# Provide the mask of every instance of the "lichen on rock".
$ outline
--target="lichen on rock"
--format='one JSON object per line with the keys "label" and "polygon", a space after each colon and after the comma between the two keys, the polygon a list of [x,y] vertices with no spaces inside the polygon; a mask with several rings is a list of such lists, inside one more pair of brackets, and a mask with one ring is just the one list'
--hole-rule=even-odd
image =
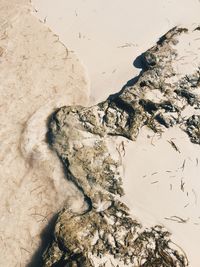
{"label": "lichen on rock", "polygon": [[[111,96],[105,101],[91,107],[72,106],[62,107],[53,114],[49,124],[49,142],[63,163],[66,172],[67,178],[74,182],[83,193],[87,204],[87,209],[79,215],[68,208],[63,208],[58,217],[55,227],[53,242],[44,254],[44,266],[99,266],[168,267],[184,267],[189,265],[185,253],[179,247],[175,247],[171,241],[170,233],[160,226],[156,226],[145,230],[140,223],[131,216],[128,208],[119,198],[124,194],[122,181],[121,160],[120,155],[112,152],[114,145],[113,138],[119,136],[132,140],[136,139],[141,127],[145,126],[160,134],[168,128],[177,125],[186,132],[193,143],[200,144],[200,118],[198,114],[200,107],[200,96],[199,92],[200,80],[200,68],[195,66],[192,73],[188,74],[187,70],[178,68],[180,58],[184,57],[179,46],[182,36],[189,36],[192,42],[193,35],[198,33],[184,28],[173,28],[159,40],[157,44],[142,55],[143,69],[133,85],[127,85],[118,93]],[[190,106],[193,113],[192,117],[185,116],[184,111]]]}

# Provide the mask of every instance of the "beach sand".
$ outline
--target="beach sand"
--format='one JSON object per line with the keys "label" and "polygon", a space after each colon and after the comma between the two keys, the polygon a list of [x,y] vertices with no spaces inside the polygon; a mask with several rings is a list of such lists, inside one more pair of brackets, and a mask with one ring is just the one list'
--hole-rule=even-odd
{"label": "beach sand", "polygon": [[[128,142],[124,158],[124,181],[125,197],[122,198],[131,210],[133,216],[143,223],[144,226],[149,227],[156,225],[162,225],[172,233],[172,240],[184,250],[189,260],[190,266],[194,267],[198,267],[199,263],[200,223],[200,215],[199,211],[200,205],[199,197],[200,189],[200,180],[199,182],[200,168],[199,163],[200,155],[199,146],[191,143],[185,133],[176,127],[174,127],[165,132],[161,137],[156,135],[147,129],[143,129],[139,135],[136,142]],[[171,139],[174,142],[180,151],[180,153],[173,148],[169,142]]]}
{"label": "beach sand", "polygon": [[103,0],[77,0],[71,1],[61,0],[57,1],[53,0],[32,0],[32,3],[36,10],[35,15],[49,26],[54,33],[58,34],[60,39],[69,49],[74,51],[82,62],[87,70],[90,81],[91,94],[89,103],[93,104],[106,99],[108,95],[119,91],[125,84],[128,81],[135,77],[140,71],[140,67],[139,62],[134,62],[137,57],[155,44],[158,39],[170,29],[175,26],[199,23],[200,4],[198,0],[150,0],[152,1],[142,0],[138,1],[134,0],[115,0],[111,1]]}
{"label": "beach sand", "polygon": [[[192,1],[162,1],[158,0],[150,1],[118,1],[77,0],[66,4],[65,0],[61,0],[58,5],[55,0],[33,0],[32,2],[37,11],[36,16],[45,22],[60,38],[67,46],[77,54],[87,70],[90,81],[90,105],[106,99],[109,94],[116,93],[130,80],[140,72],[140,62],[135,59],[154,44],[164,33],[174,26],[184,25],[197,26],[199,22],[200,2],[196,0]],[[136,142],[128,142],[124,162],[124,186],[126,195],[124,200],[132,210],[132,214],[146,226],[152,226],[156,224],[164,225],[173,235],[173,239],[187,253],[191,267],[199,267],[200,221],[199,204],[200,182],[199,184],[200,170],[197,162],[200,157],[200,153],[198,145],[191,144],[186,135],[180,130],[173,128],[165,133],[161,139],[159,137],[145,131],[141,132]],[[181,153],[177,153],[168,142],[171,138],[175,141],[180,149]],[[189,73],[192,66],[187,66],[187,57],[183,65]],[[186,44],[180,49],[187,50]],[[189,61],[195,63],[195,59]],[[186,70],[178,70],[182,73]],[[186,56],[191,59],[191,55]]]}
{"label": "beach sand", "polygon": [[73,185],[65,183],[63,169],[57,156],[49,149],[46,141],[47,123],[49,115],[57,108],[65,104],[87,104],[89,97],[89,90],[87,78],[83,66],[74,54],[69,52],[65,46],[60,42],[58,37],[36,18],[31,14],[32,8],[29,1],[0,1],[0,101],[0,178],[1,182],[0,191],[1,204],[0,209],[0,266],[11,267],[16,266],[26,266],[36,252],[35,261],[32,266],[38,266],[37,258],[41,261],[39,250],[41,243],[40,235],[54,215],[63,205],[67,198],[75,194],[77,199],[82,197]]}
{"label": "beach sand", "polygon": [[[8,267],[19,266],[39,266],[41,251],[45,245],[41,246],[40,234],[54,218],[54,214],[66,203],[73,205],[73,209],[79,209],[83,202],[83,196],[72,184],[65,180],[65,176],[59,159],[49,148],[45,139],[47,128],[48,116],[59,106],[76,104],[84,105],[93,104],[106,99],[110,94],[118,92],[127,82],[139,74],[141,67],[136,58],[155,43],[161,35],[174,26],[183,24],[198,25],[200,10],[199,0],[147,1],[116,1],[79,0],[73,1],[33,0],[31,6],[29,0],[0,0],[0,97],[1,121],[0,138],[1,142],[0,169],[1,188],[0,227],[0,265]],[[132,215],[148,227],[157,224],[163,224],[173,235],[173,240],[186,252],[190,262],[190,267],[199,267],[200,219],[199,206],[200,178],[200,154],[198,145],[191,144],[183,132],[175,128],[164,133],[161,139],[144,128],[135,142],[126,141],[127,147],[123,158],[125,195],[124,200],[131,209]],[[172,138],[182,153],[175,151],[168,142]]]}

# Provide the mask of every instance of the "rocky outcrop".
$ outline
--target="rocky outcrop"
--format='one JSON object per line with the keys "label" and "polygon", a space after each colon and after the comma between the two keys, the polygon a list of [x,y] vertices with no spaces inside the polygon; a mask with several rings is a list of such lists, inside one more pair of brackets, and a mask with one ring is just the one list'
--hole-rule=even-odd
{"label": "rocky outcrop", "polygon": [[[174,28],[158,40],[157,44],[141,56],[143,69],[132,85],[127,85],[118,93],[109,97],[106,101],[92,107],[70,106],[61,108],[54,113],[49,123],[49,142],[63,163],[67,178],[74,182],[79,189],[84,194],[87,208],[80,213],[74,212],[69,207],[62,210],[59,214],[55,228],[53,242],[44,254],[44,266],[102,266],[179,267],[188,266],[187,258],[183,251],[174,245],[168,232],[160,226],[156,226],[149,229],[143,229],[141,224],[132,218],[127,207],[120,199],[123,194],[121,163],[120,153],[113,153],[113,148],[115,148],[114,137],[122,136],[131,140],[135,140],[141,128],[145,126],[160,134],[168,128],[178,125],[186,132],[193,143],[200,144],[200,118],[198,114],[200,106],[200,96],[199,92],[200,78],[200,70],[198,66],[200,58],[196,60],[197,66],[193,64],[193,70],[188,62],[181,61],[185,56],[180,44],[188,38],[192,44],[199,32],[191,31],[184,28]],[[187,116],[189,107],[192,117]]]}

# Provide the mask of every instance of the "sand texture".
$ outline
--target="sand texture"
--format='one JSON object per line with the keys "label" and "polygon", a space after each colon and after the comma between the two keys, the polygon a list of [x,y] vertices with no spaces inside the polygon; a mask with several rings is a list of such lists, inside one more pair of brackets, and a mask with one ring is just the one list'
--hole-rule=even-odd
{"label": "sand texture", "polygon": [[[69,206],[65,206],[59,214],[55,227],[53,240],[44,255],[44,266],[127,266],[184,267],[189,265],[190,260],[180,246],[175,244],[169,232],[160,225],[153,226],[149,228],[144,227],[129,209],[123,200],[124,191],[123,186],[123,172],[122,155],[126,152],[125,141],[130,140],[136,142],[140,132],[144,129],[158,136],[162,139],[162,135],[171,128],[181,130],[187,137],[190,142],[198,146],[200,135],[200,120],[199,63],[200,33],[199,28],[188,29],[175,27],[160,38],[157,44],[140,56],[142,68],[141,73],[125,86],[120,92],[110,96],[107,100],[91,107],[73,106],[65,106],[56,111],[49,120],[49,126],[48,139],[52,149],[56,151],[64,167],[67,178],[74,183],[84,195],[85,206],[75,210]],[[173,138],[167,142],[176,153],[181,153]],[[185,222],[182,218],[175,216],[170,219]],[[187,57],[188,52],[194,56]]]}
{"label": "sand texture", "polygon": [[[1,216],[0,223],[0,266],[9,267],[27,266],[36,251],[40,251],[41,239],[40,234],[64,201],[71,195],[76,194],[77,198],[82,195],[72,186],[61,183],[64,178],[62,167],[58,159],[49,148],[45,140],[47,129],[46,123],[49,115],[57,108],[67,103],[70,105],[80,103],[86,105],[88,100],[88,85],[84,70],[81,64],[75,56],[67,50],[65,46],[60,42],[58,36],[54,35],[47,27],[31,14],[32,8],[28,1],[0,1],[0,146],[1,150],[0,157],[0,176],[1,184],[0,195],[1,201],[0,212]],[[38,266],[37,257],[35,257],[36,261],[34,266]]]}
{"label": "sand texture", "polygon": [[[72,1],[60,0],[0,0],[0,182],[0,195],[1,199],[0,214],[0,266],[11,267],[39,267],[43,266],[72,267],[78,266],[105,267],[186,267],[199,267],[200,221],[200,181],[200,149],[200,29],[198,25],[200,10],[200,0],[154,0],[150,1],[116,0],[76,0]],[[189,23],[192,27],[172,27]],[[170,29],[154,46],[158,38]]]}
{"label": "sand texture", "polygon": [[91,105],[104,101],[108,95],[114,93],[123,87],[125,83],[133,77],[139,74],[139,65],[135,61],[136,57],[154,45],[158,38],[164,34],[173,27],[179,25],[191,25],[195,22],[198,26],[200,10],[200,2],[197,0],[128,0],[125,1],[121,0],[75,0],[71,1],[61,0],[31,0],[36,10],[35,15],[49,26],[53,32],[57,34],[62,42],[71,50],[75,53],[82,62],[87,70],[90,81],[91,92],[90,97],[90,101]]}

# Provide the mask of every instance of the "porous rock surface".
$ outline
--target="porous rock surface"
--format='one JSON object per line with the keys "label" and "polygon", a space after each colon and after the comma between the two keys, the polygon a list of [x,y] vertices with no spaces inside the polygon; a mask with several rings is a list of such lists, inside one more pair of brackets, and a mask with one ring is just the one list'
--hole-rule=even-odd
{"label": "porous rock surface", "polygon": [[[87,208],[80,213],[76,213],[68,207],[63,209],[59,214],[55,227],[53,240],[44,254],[44,267],[55,266],[74,266],[99,267],[103,266],[162,267],[183,267],[188,266],[187,257],[183,251],[171,241],[170,233],[160,226],[156,226],[145,230],[138,221],[132,218],[127,207],[120,199],[123,194],[121,164],[120,155],[113,153],[114,141],[114,136],[122,136],[132,140],[136,139],[142,126],[148,127],[153,131],[161,134],[166,129],[178,124],[182,130],[186,132],[192,143],[200,144],[200,118],[198,114],[200,106],[200,70],[197,63],[188,74],[186,69],[177,68],[180,59],[184,56],[179,44],[191,36],[200,34],[198,28],[191,31],[184,28],[174,28],[158,40],[157,44],[141,56],[143,68],[139,76],[135,78],[132,85],[128,84],[117,94],[110,96],[107,100],[92,107],[70,106],[62,107],[54,113],[49,123],[49,140],[52,147],[56,151],[64,166],[67,178],[73,181],[84,194]],[[190,108],[190,112],[185,111]]]}

